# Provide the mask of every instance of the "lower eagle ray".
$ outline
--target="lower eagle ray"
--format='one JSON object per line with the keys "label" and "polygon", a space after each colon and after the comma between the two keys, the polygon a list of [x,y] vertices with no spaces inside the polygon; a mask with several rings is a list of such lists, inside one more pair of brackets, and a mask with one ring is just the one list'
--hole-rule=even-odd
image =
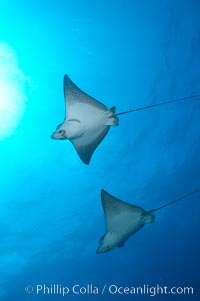
{"label": "lower eagle ray", "polygon": [[120,124],[117,116],[134,112],[181,101],[192,99],[200,96],[200,95],[195,95],[155,104],[115,114],[115,106],[109,109],[103,104],[90,96],[81,90],[73,83],[66,73],[63,80],[65,104],[65,115],[64,122],[57,126],[56,130],[51,137],[52,139],[63,140],[68,139],[73,145],[83,163],[89,164],[92,156],[98,146],[107,134],[111,126],[117,126]]}
{"label": "lower eagle ray", "polygon": [[141,207],[127,203],[113,196],[104,190],[101,190],[101,200],[104,211],[106,222],[106,231],[104,235],[99,239],[99,246],[96,252],[97,254],[106,252],[110,251],[116,247],[123,247],[126,241],[137,232],[143,228],[145,224],[149,224],[154,223],[155,219],[155,215],[153,213],[186,198],[196,193],[200,192],[200,188],[187,194],[164,205],[158,208],[147,211]]}

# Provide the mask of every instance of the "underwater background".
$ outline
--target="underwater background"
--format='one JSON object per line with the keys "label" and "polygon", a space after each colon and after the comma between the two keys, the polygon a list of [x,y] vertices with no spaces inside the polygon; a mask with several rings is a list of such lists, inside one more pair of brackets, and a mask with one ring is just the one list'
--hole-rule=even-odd
{"label": "underwater background", "polygon": [[[4,78],[11,77],[10,83],[15,85],[11,99],[12,114],[3,121],[3,112],[1,117],[0,166],[0,185],[1,189],[0,208],[0,301],[21,300],[152,300],[199,300],[200,236],[199,218],[200,206],[200,192],[174,205],[157,212],[155,224],[147,225],[138,233],[127,241],[123,248],[116,248],[110,252],[97,255],[98,241],[105,231],[105,220],[99,194],[102,188],[118,198],[149,210],[160,206],[200,187],[200,98],[176,103],[126,115],[119,116],[120,127],[113,127],[95,152],[89,166],[83,165],[70,141],[56,141],[49,138],[64,117],[63,76],[66,72],[75,84],[85,92],[102,102],[108,107],[116,106],[118,112],[177,98],[200,94],[200,2],[196,0],[139,0],[130,0],[28,1],[0,0],[0,71]],[[190,286],[194,288],[194,295],[158,295],[154,297],[149,295],[91,294],[70,294],[64,297],[59,294],[36,294],[35,287],[39,284],[67,286],[91,284],[101,288],[105,285],[129,286]],[[33,292],[26,293],[25,289],[28,285],[33,287]],[[14,130],[8,129],[11,124]]]}

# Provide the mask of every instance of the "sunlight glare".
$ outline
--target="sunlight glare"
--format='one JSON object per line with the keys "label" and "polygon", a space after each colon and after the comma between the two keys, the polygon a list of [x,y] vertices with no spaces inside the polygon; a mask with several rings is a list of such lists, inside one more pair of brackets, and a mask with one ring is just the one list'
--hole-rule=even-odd
{"label": "sunlight glare", "polygon": [[4,42],[0,42],[0,141],[7,137],[13,134],[17,127],[23,115],[25,108],[25,104],[27,100],[25,92],[25,83],[27,79],[23,73],[19,68],[16,55],[14,51],[8,44]]}

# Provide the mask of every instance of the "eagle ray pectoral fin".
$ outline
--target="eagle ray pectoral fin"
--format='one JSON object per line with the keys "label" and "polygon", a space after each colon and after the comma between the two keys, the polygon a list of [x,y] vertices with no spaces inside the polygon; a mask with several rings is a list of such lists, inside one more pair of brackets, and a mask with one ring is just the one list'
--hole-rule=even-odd
{"label": "eagle ray pectoral fin", "polygon": [[126,241],[127,240],[125,240],[121,242],[116,246],[119,248],[121,248],[125,245]]}
{"label": "eagle ray pectoral fin", "polygon": [[103,239],[104,241],[105,233],[104,235],[100,237],[99,241],[99,245],[102,245],[103,243]]}

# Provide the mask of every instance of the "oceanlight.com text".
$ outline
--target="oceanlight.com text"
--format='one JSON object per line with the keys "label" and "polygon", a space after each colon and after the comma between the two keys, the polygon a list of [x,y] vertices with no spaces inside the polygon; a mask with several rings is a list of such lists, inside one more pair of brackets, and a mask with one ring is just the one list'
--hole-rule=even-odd
{"label": "oceanlight.com text", "polygon": [[59,295],[64,297],[68,295],[124,295],[122,296],[131,295],[147,295],[153,297],[159,295],[194,295],[194,288],[189,286],[162,286],[158,284],[154,286],[150,285],[134,286],[123,286],[116,284],[104,284],[103,286],[99,286],[94,284],[87,284],[83,285],[79,284],[70,285],[52,284],[38,284],[34,286],[30,285],[25,286],[25,291],[27,294],[46,295]]}

